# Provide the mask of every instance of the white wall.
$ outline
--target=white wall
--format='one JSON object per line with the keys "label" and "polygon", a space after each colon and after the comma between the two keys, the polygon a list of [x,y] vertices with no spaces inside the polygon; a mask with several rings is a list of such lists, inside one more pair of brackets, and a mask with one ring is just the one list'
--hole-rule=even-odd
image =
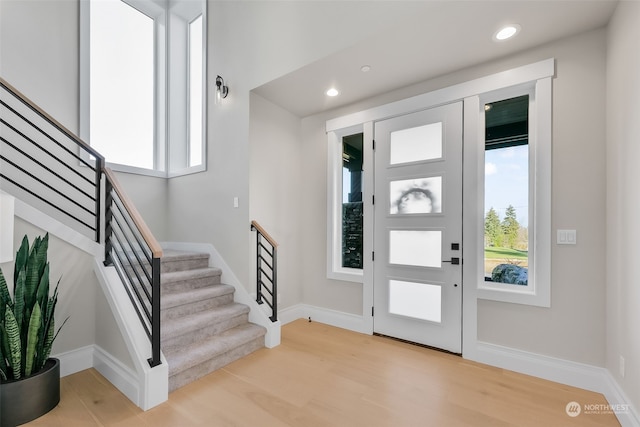
{"label": "white wall", "polygon": [[[605,159],[605,32],[601,30],[559,42],[537,50],[531,56],[556,56],[556,77],[553,81],[552,222],[552,238],[551,309],[484,301],[478,301],[478,339],[532,352],[604,367],[605,297]],[[576,246],[555,246],[555,229],[576,229],[578,237]]]}
{"label": "white wall", "polygon": [[[302,302],[302,286],[304,274],[300,261],[301,245],[305,238],[306,229],[304,218],[299,213],[304,193],[308,190],[301,184],[309,162],[302,155],[300,124],[300,119],[252,92],[250,99],[250,191],[251,197],[249,209],[251,220],[256,220],[278,243],[278,293],[282,296],[278,304],[280,309]],[[255,273],[252,268],[250,283],[255,283]],[[252,242],[252,249],[257,244]]]}
{"label": "white wall", "polygon": [[[249,209],[254,196],[250,191],[250,90],[339,50],[352,45],[384,28],[397,24],[395,17],[403,17],[408,9],[420,7],[419,2],[346,2],[342,1],[314,2],[208,2],[208,79],[209,83],[208,128],[208,171],[202,173],[171,179],[168,185],[168,240],[213,243],[241,281],[250,290],[252,236],[249,227],[251,214],[261,214]],[[214,78],[219,73],[230,87],[230,95],[219,106],[213,103]],[[233,197],[239,198],[239,208],[233,208]],[[369,25],[360,25],[366,20]],[[274,214],[266,211],[265,216]]]}
{"label": "white wall", "polygon": [[[79,2],[68,0],[1,0],[0,5],[0,75],[12,85],[72,132],[79,133]],[[163,179],[117,174],[123,186],[138,208],[153,232],[163,239],[166,226],[166,183]]]}
{"label": "white wall", "polygon": [[[637,47],[640,36],[640,3],[632,1],[621,1],[608,27],[607,78],[607,153],[607,243],[606,247],[607,265],[606,366],[614,376],[636,408],[640,408],[640,276],[638,267],[640,256],[640,198],[638,194],[640,147],[640,52]],[[619,364],[620,355],[625,359],[625,376],[620,375]]]}
{"label": "white wall", "polygon": [[552,305],[550,309],[478,300],[478,336],[480,340],[537,353],[604,367],[605,321],[604,307],[605,289],[605,159],[604,85],[605,79],[605,30],[596,30],[502,59],[467,69],[362,102],[349,107],[305,118],[302,122],[303,158],[314,159],[305,169],[305,194],[301,212],[307,225],[302,254],[305,276],[303,301],[307,304],[357,314],[362,312],[362,296],[359,285],[325,279],[326,209],[326,154],[327,140],[324,130],[325,120],[368,108],[552,57],[556,57],[557,75],[553,82],[553,182],[552,229],[575,228],[578,232],[578,244],[570,247],[552,246]]}

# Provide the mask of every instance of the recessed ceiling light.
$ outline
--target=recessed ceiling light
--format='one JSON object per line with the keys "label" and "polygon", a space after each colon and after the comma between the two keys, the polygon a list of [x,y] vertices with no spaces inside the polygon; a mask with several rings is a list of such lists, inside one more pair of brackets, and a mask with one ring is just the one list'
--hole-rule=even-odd
{"label": "recessed ceiling light", "polygon": [[518,24],[513,24],[504,27],[494,34],[494,40],[499,41],[506,40],[513,37],[519,33],[521,28]]}
{"label": "recessed ceiling light", "polygon": [[334,88],[329,88],[331,89],[327,90],[326,95],[331,97],[335,97],[335,96],[339,95],[339,91],[338,90]]}
{"label": "recessed ceiling light", "polygon": [[367,65],[363,65],[361,68],[361,71],[365,73],[370,71],[371,70],[371,66]]}

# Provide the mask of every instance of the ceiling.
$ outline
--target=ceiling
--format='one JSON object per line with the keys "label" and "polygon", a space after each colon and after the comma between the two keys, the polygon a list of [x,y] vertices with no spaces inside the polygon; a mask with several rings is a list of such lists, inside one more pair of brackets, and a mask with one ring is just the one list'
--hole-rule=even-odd
{"label": "ceiling", "polygon": [[[373,36],[256,88],[254,92],[300,117],[304,117],[359,101],[364,99],[531,48],[558,39],[605,26],[613,13],[618,0],[472,0],[468,1],[450,0],[422,0],[412,3],[406,14],[396,14],[395,22]],[[514,22],[522,27],[520,33],[512,39],[500,42],[493,41],[493,35],[501,26]],[[331,86],[340,90],[340,95],[330,98],[324,94]],[[365,73],[360,70],[363,65],[369,65],[372,69]],[[366,25],[366,19],[357,21],[353,25]],[[361,2],[364,8],[376,2]]]}

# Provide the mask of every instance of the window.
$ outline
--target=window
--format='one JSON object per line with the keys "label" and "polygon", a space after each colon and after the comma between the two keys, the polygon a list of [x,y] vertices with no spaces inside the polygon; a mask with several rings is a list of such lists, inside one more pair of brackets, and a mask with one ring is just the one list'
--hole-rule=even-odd
{"label": "window", "polygon": [[363,161],[363,133],[342,137],[342,159],[343,163],[342,186],[343,197],[342,202],[342,267],[359,269],[363,269],[363,212],[362,189]]}
{"label": "window", "polygon": [[[154,20],[125,3],[120,1],[96,2],[91,6],[91,34],[90,89],[90,116],[91,126],[89,139],[95,148],[114,163],[122,163],[137,167],[150,169],[154,169],[154,53]],[[118,31],[113,31],[113,22],[119,22]]]}
{"label": "window", "polygon": [[197,166],[202,163],[203,139],[204,139],[203,130],[204,89],[203,84],[203,58],[204,54],[203,47],[203,16],[199,15],[196,19],[189,23],[189,75],[188,83],[189,97],[189,111],[188,115],[189,119],[189,166]]}
{"label": "window", "polygon": [[328,277],[333,279],[359,282],[363,282],[364,208],[363,200],[364,164],[364,152],[363,148],[364,134],[361,127],[355,127],[341,130],[337,132],[330,132],[329,136],[328,163],[329,172],[328,189],[328,238],[327,243]]}
{"label": "window", "polygon": [[168,3],[138,0],[91,0],[81,2],[81,136],[105,156],[107,163],[116,170],[160,176],[173,176],[205,170],[206,101],[205,66],[206,39],[205,1],[178,0]]}
{"label": "window", "polygon": [[528,255],[529,179],[529,150],[528,141],[529,95],[484,104],[485,118],[485,192],[484,253],[485,281],[523,286],[527,286],[529,259]]}
{"label": "window", "polygon": [[478,177],[482,185],[484,197],[484,217],[482,221],[484,236],[481,253],[483,272],[478,289],[480,298],[542,306],[550,306],[550,242],[551,86],[548,78],[518,87],[497,91],[480,97],[480,121],[484,136],[484,169],[482,177]]}

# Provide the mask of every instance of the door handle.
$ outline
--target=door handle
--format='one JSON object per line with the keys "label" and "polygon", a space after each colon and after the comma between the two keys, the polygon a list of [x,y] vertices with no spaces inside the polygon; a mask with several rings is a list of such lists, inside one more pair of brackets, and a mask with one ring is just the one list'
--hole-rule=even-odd
{"label": "door handle", "polygon": [[456,257],[452,257],[451,260],[447,261],[448,260],[441,261],[444,263],[451,263],[453,265],[459,265],[460,263],[460,258]]}

